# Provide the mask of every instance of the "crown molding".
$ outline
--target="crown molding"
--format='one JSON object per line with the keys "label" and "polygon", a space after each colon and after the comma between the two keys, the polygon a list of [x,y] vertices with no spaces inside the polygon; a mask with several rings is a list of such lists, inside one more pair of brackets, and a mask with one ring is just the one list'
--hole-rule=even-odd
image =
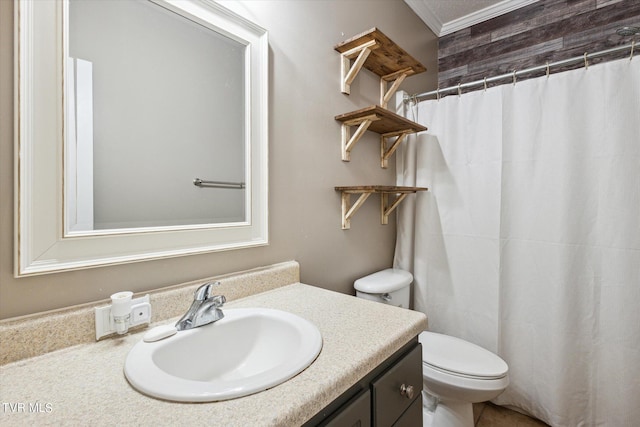
{"label": "crown molding", "polygon": [[429,0],[404,0],[409,6],[425,23],[438,37],[441,37],[471,26],[477,24],[513,11],[538,1],[539,0],[505,0],[480,10],[448,22],[442,22],[437,15],[429,5]]}
{"label": "crown molding", "polygon": [[434,33],[436,36],[440,37],[440,33],[443,26],[442,22],[437,15],[429,5],[427,0],[403,0],[422,20]]}

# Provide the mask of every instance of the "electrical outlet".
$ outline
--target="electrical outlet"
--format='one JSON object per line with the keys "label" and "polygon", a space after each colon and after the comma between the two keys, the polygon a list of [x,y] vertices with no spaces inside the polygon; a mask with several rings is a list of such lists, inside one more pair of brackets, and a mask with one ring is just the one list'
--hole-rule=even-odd
{"label": "electrical outlet", "polygon": [[[152,314],[149,295],[137,298],[131,299],[131,315],[129,321],[129,327],[133,327],[145,324],[149,324],[151,320],[151,312]],[[111,305],[100,307],[95,307],[96,340],[108,335],[116,333],[116,329],[111,312]]]}

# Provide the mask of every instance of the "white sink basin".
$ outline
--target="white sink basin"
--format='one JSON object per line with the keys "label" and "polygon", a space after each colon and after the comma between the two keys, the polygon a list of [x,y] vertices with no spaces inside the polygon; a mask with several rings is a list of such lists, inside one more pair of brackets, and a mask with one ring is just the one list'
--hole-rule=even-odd
{"label": "white sink basin", "polygon": [[252,308],[248,309],[224,309],[225,318],[214,323],[185,331],[155,342],[139,342],[132,348],[127,357],[124,370],[127,379],[134,388],[145,394],[167,400],[189,402],[206,402],[230,399],[244,396],[271,388],[293,377],[313,363],[322,348],[321,334],[315,325],[300,317],[290,313],[272,309]]}

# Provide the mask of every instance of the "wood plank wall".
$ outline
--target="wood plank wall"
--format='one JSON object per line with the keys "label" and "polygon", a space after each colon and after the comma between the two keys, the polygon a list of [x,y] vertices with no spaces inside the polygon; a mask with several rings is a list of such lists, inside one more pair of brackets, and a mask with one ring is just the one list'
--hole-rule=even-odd
{"label": "wood plank wall", "polygon": [[[510,72],[582,55],[586,52],[592,52],[631,43],[634,37],[620,37],[615,30],[625,25],[640,26],[640,0],[541,0],[520,9],[440,38],[438,52],[439,62],[438,79],[440,89]],[[590,64],[630,55],[626,53],[590,60]],[[552,73],[583,66],[583,63],[558,69],[551,69]],[[640,61],[640,36],[636,35],[637,55]]]}

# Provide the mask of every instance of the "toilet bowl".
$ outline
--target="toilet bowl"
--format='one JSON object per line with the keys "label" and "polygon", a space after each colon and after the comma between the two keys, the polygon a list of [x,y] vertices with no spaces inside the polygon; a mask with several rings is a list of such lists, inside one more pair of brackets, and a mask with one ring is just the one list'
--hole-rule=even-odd
{"label": "toilet bowl", "polygon": [[[425,331],[419,335],[419,341],[422,345],[423,403],[423,427],[473,427],[472,404],[493,399],[505,390],[509,383],[508,366],[500,357],[482,347],[458,338],[437,333]],[[413,278],[410,273],[397,269],[387,269],[356,280],[354,286],[358,297],[406,308],[409,308],[409,288]]]}
{"label": "toilet bowl", "polygon": [[422,367],[423,379],[423,418],[424,426],[445,427],[470,427],[474,426],[472,404],[493,399],[505,390],[509,383],[507,363],[495,354],[479,346],[455,337],[424,331],[419,336],[419,341],[422,345],[423,359]]}

